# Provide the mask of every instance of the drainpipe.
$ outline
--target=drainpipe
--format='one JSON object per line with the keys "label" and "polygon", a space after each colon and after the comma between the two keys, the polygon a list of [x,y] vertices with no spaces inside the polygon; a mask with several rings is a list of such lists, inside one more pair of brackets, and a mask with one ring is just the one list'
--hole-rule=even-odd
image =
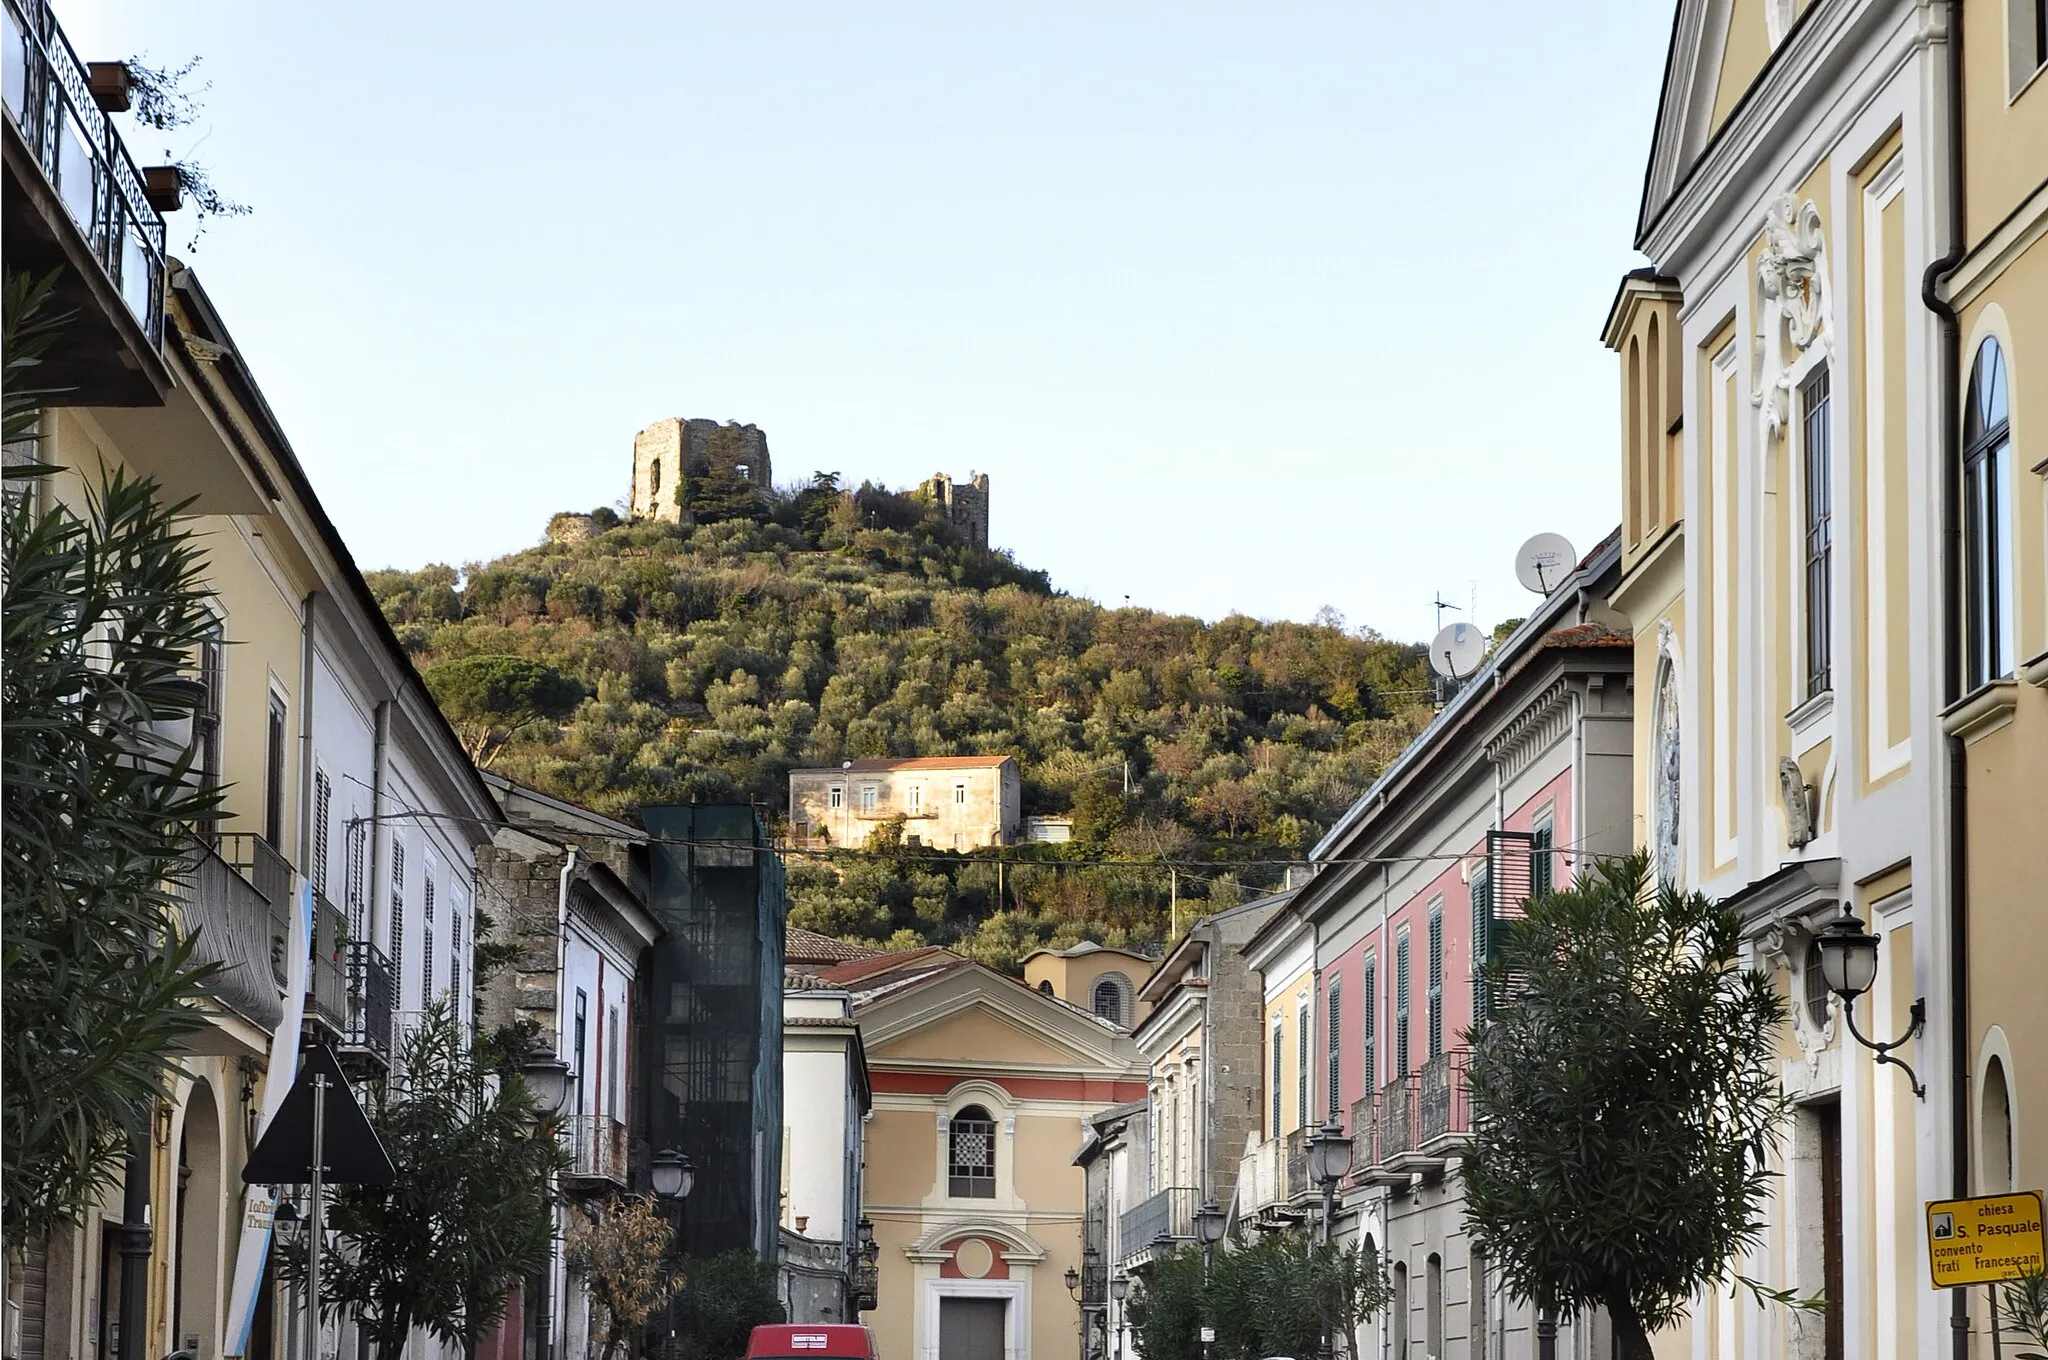
{"label": "drainpipe", "polygon": [[[1943,710],[1962,696],[1963,680],[1962,545],[1960,479],[1960,323],[1954,307],[1941,296],[1941,287],[1967,254],[1965,199],[1963,0],[1949,0],[1945,38],[1948,186],[1948,251],[1928,266],[1922,281],[1922,302],[1938,319],[1941,335],[1940,421],[1938,498],[1941,514],[1943,649]],[[1966,766],[1961,738],[1945,733],[1950,994],[1949,1043],[1953,1196],[1969,1196],[1969,1065],[1967,937]],[[1970,1349],[1970,1309],[1966,1289],[1952,1291],[1952,1343],[1955,1360],[1968,1360]]]}

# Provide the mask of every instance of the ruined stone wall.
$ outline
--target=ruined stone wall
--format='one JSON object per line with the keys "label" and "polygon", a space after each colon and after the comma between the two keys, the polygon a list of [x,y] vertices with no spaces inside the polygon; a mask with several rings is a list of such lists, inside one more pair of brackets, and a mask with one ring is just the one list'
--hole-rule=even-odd
{"label": "ruined stone wall", "polygon": [[989,543],[989,477],[985,474],[973,473],[967,482],[956,482],[946,473],[937,473],[929,480],[928,487],[938,514],[958,529],[973,547],[986,551]]}
{"label": "ruined stone wall", "polygon": [[697,418],[669,418],[654,422],[635,435],[631,512],[633,517],[679,523],[685,519],[675,495],[687,468],[702,462],[721,472],[739,474],[759,488],[764,499],[773,485],[772,465],[764,431],[755,426]]}

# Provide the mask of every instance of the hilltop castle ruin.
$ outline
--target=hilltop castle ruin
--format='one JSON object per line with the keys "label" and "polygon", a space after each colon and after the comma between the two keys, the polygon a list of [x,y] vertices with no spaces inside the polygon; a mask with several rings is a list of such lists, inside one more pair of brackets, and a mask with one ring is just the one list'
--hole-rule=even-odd
{"label": "hilltop castle ruin", "polygon": [[729,476],[752,484],[765,501],[772,486],[772,466],[764,432],[754,425],[698,419],[667,418],[651,424],[635,435],[633,484],[630,504],[632,517],[682,523],[683,513],[676,494],[686,475]]}
{"label": "hilltop castle ruin", "polygon": [[946,473],[935,473],[926,485],[938,516],[953,525],[975,549],[988,550],[990,480],[987,474],[971,473],[969,481],[958,484]]}

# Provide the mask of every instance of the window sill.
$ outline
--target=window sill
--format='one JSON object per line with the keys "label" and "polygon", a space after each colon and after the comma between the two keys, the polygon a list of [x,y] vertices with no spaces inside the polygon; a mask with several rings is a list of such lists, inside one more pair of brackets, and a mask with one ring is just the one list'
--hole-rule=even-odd
{"label": "window sill", "polygon": [[2018,682],[2010,677],[1989,682],[1948,708],[1941,716],[1944,732],[1960,737],[1966,745],[1974,744],[2009,724],[2017,707]]}
{"label": "window sill", "polygon": [[2048,650],[2022,663],[2019,669],[2019,677],[2035,687],[2048,688]]}
{"label": "window sill", "polygon": [[1785,720],[1795,739],[1795,752],[1803,755],[1832,733],[1831,719],[1834,700],[1833,689],[1827,689],[1807,699],[1785,715]]}

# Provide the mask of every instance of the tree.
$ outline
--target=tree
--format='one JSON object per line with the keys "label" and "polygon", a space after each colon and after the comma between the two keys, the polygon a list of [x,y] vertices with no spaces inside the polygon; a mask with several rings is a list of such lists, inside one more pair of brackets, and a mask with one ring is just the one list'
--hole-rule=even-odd
{"label": "tree", "polygon": [[[196,122],[204,110],[200,97],[212,87],[210,81],[188,89],[188,83],[202,61],[195,56],[178,67],[152,67],[136,57],[126,62],[133,102],[130,112],[140,125],[162,132],[174,131]],[[194,230],[187,247],[195,250],[209,218],[245,216],[253,209],[222,194],[213,184],[206,167],[188,157],[177,159],[167,147],[163,155],[176,171],[181,193],[190,199],[195,210]]]}
{"label": "tree", "polygon": [[1594,863],[1569,889],[1533,899],[1483,972],[1497,1009],[1467,1033],[1474,1142],[1465,1164],[1466,1212],[1476,1241],[1498,1262],[1507,1288],[1547,1310],[1606,1309],[1622,1360],[1649,1360],[1649,1334],[1674,1323],[1703,1286],[1737,1280],[1735,1261],[1762,1236],[1760,1213],[1774,1178],[1768,1154],[1790,1106],[1777,1078],[1777,1032],[1787,1013],[1767,974],[1740,966],[1741,922],[1705,896],[1651,883],[1648,858],[1640,854]]}
{"label": "tree", "polygon": [[544,663],[517,656],[492,653],[443,662],[429,668],[422,677],[443,710],[462,735],[473,761],[485,768],[504,744],[537,722],[567,717],[584,696],[581,684]]}
{"label": "tree", "polygon": [[[1200,1248],[1187,1247],[1156,1263],[1137,1282],[1129,1303],[1139,1351],[1148,1360],[1258,1360],[1272,1356],[1322,1355],[1326,1331],[1335,1354],[1346,1355],[1358,1325],[1386,1309],[1391,1292],[1376,1256],[1359,1243],[1324,1245],[1302,1230],[1264,1236],[1217,1252],[1206,1270]],[[1199,1336],[1203,1325],[1215,1328],[1216,1340],[1205,1348]]]}
{"label": "tree", "polygon": [[[347,1245],[323,1261],[323,1306],[353,1311],[383,1358],[399,1355],[413,1327],[423,1327],[440,1340],[470,1347],[501,1318],[510,1289],[520,1279],[546,1266],[553,1231],[548,1182],[565,1161],[555,1135],[544,1124],[507,1044],[471,1038],[442,999],[430,1005],[404,1037],[392,1075],[373,1084],[367,1113],[398,1172],[393,1185],[338,1187],[327,1219]],[[304,1281],[305,1262],[301,1254],[284,1261],[288,1277]]]}
{"label": "tree", "polygon": [[[116,472],[87,493],[81,513],[57,503],[41,509],[11,476],[4,511],[4,661],[0,661],[0,763],[4,763],[4,928],[0,928],[0,973],[4,973],[4,1210],[0,1215],[10,1244],[41,1236],[78,1217],[117,1185],[129,1138],[143,1130],[175,1064],[178,1041],[206,1023],[196,1006],[211,970],[195,967],[173,884],[188,868],[193,823],[211,816],[218,797],[189,781],[193,753],[165,746],[154,733],[190,719],[199,693],[183,675],[195,648],[213,625],[202,580],[204,556],[177,518],[184,507],[160,505],[154,484]],[[22,381],[36,354],[16,348],[46,287],[7,281],[8,438],[34,430],[34,395]]]}
{"label": "tree", "polygon": [[569,1269],[580,1273],[604,1328],[600,1360],[612,1360],[630,1332],[645,1326],[654,1310],[666,1304],[682,1286],[682,1279],[665,1268],[675,1231],[647,1197],[612,1200],[595,1222],[577,1222],[567,1234],[566,1258]]}
{"label": "tree", "polygon": [[685,1285],[672,1306],[676,1360],[730,1360],[745,1353],[753,1327],[785,1320],[778,1293],[775,1266],[758,1259],[752,1252],[741,1247],[695,1263]]}

